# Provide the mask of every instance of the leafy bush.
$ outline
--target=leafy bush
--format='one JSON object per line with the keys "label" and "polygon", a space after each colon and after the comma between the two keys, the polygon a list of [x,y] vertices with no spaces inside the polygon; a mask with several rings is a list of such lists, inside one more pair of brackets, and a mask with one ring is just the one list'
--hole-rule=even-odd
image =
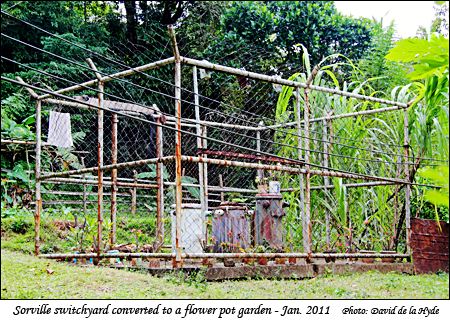
{"label": "leafy bush", "polygon": [[18,218],[13,220],[11,224],[11,228],[12,232],[20,234],[25,234],[32,224],[24,219],[20,217]]}
{"label": "leafy bush", "polygon": [[2,230],[6,231],[10,231],[14,233],[20,234],[24,234],[29,231],[32,226],[32,220],[33,216],[32,212],[26,209],[17,207],[7,207],[2,204],[2,220],[1,222],[2,226]]}

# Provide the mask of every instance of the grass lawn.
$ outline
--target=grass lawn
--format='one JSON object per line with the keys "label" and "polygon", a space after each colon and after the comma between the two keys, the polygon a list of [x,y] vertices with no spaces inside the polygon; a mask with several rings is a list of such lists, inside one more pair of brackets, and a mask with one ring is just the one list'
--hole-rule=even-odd
{"label": "grass lawn", "polygon": [[38,258],[23,253],[1,250],[1,298],[27,299],[32,298],[99,298],[125,298],[129,299],[146,298],[207,298],[216,299],[227,298],[284,299],[307,298],[368,298],[449,299],[449,274],[420,275],[412,276],[395,273],[383,274],[376,272],[338,276],[325,276],[304,280],[255,280],[212,282],[205,282],[201,273],[189,277],[179,274],[173,274],[160,278],[137,272],[118,270],[102,267],[93,267],[85,268]]}

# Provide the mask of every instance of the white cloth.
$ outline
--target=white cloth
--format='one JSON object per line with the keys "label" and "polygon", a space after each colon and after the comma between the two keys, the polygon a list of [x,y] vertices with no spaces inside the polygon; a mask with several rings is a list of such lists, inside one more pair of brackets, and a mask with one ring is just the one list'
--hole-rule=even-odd
{"label": "white cloth", "polygon": [[48,139],[47,143],[56,146],[65,148],[72,147],[73,143],[71,131],[71,127],[70,114],[68,113],[61,113],[53,111],[50,111],[49,124]]}

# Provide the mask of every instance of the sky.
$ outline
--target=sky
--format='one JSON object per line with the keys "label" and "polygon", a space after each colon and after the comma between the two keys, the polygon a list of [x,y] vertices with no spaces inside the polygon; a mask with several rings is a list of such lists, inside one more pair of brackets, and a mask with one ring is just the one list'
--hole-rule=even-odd
{"label": "sky", "polygon": [[434,16],[434,1],[335,1],[335,5],[340,12],[346,15],[350,15],[356,17],[376,18],[378,20],[383,17],[383,26],[388,26],[393,19],[396,32],[395,36],[401,38],[414,37],[419,26],[425,26],[428,31]]}

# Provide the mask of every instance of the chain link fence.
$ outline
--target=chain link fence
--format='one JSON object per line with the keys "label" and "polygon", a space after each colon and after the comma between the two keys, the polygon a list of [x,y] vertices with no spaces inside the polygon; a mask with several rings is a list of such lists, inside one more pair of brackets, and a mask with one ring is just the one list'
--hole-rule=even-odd
{"label": "chain link fence", "polygon": [[[51,220],[55,211],[66,211],[68,223],[67,234],[78,226],[90,227],[89,236],[80,236],[84,251],[174,252],[193,253],[353,252],[373,249],[374,242],[382,249],[391,249],[398,230],[402,210],[400,204],[409,202],[408,197],[394,192],[409,179],[405,170],[410,158],[404,154],[404,137],[401,131],[383,131],[386,122],[380,114],[359,112],[394,106],[399,114],[396,126],[403,126],[402,113],[406,102],[393,102],[327,88],[322,71],[315,76],[302,72],[293,81],[210,64],[201,60],[189,61],[181,59],[181,96],[177,98],[174,82],[174,59],[161,63],[173,56],[170,40],[162,29],[155,37],[159,50],[143,50],[139,62],[156,63],[151,67],[127,68],[108,54],[91,57],[98,70],[83,62],[93,53],[83,51],[70,61],[82,66],[77,74],[61,76],[43,73],[40,88],[48,88],[49,97],[42,99],[41,168],[43,220]],[[176,211],[177,159],[181,159],[181,211]],[[176,153],[176,124],[181,124],[181,156]],[[61,251],[45,245],[52,242],[42,238],[41,253]],[[385,214],[382,218],[374,218],[382,201]],[[131,227],[127,219],[138,216],[141,222]],[[175,105],[181,103],[181,119],[176,118]],[[142,50],[132,46],[120,46],[120,50]],[[70,85],[77,86],[74,90],[56,91]],[[30,81],[25,79],[25,88]]]}

